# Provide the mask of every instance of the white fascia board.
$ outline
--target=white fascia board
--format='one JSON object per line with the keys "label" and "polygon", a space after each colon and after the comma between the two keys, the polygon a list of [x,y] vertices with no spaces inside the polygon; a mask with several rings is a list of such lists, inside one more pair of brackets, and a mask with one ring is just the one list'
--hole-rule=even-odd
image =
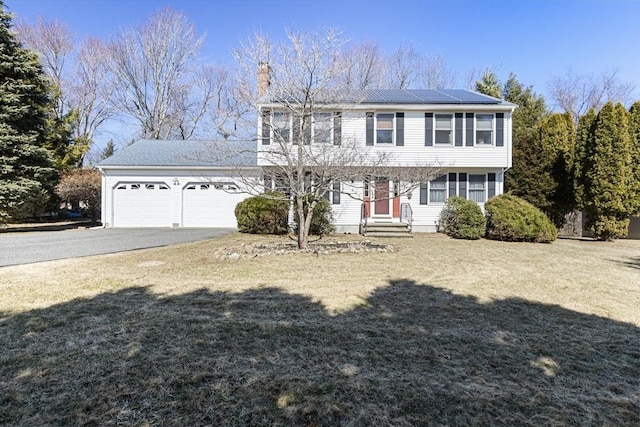
{"label": "white fascia board", "polygon": [[246,167],[222,166],[182,166],[178,165],[172,166],[132,166],[105,165],[96,167],[100,170],[152,170],[156,171],[169,170],[182,170],[189,171],[194,170],[198,171],[209,170],[215,171],[226,170],[259,171],[260,167],[256,166]]}
{"label": "white fascia board", "polygon": [[[398,104],[375,103],[338,103],[334,104],[327,104],[326,110],[353,111],[378,111],[382,110],[403,111],[448,111],[446,112],[457,111],[465,112],[470,111],[512,112],[518,106],[512,103],[494,104]],[[283,104],[275,103],[261,105],[261,108],[276,109],[286,109]],[[324,109],[322,104],[316,104],[316,110],[320,110]]]}

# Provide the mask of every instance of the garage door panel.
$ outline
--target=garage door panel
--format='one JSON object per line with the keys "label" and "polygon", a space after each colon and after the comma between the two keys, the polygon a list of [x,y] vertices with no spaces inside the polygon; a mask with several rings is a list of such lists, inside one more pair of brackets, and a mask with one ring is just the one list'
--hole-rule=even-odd
{"label": "garage door panel", "polygon": [[171,191],[167,184],[160,182],[139,182],[135,183],[120,183],[114,187],[113,194],[113,227],[171,227],[170,203],[171,199]]}
{"label": "garage door panel", "polygon": [[235,193],[233,189],[235,186],[229,183],[191,183],[183,189],[183,227],[237,227],[237,222],[235,216],[235,206],[241,201],[245,199],[248,195],[241,193]]}

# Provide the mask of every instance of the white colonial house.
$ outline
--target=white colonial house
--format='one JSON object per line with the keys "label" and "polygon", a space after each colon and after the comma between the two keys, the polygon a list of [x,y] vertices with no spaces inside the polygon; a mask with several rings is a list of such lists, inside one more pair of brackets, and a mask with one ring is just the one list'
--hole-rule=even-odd
{"label": "white colonial house", "polygon": [[[337,230],[341,232],[362,232],[368,229],[381,231],[381,226],[405,223],[410,231],[435,232],[437,228],[440,213],[448,196],[456,195],[475,201],[481,206],[492,196],[504,193],[504,172],[512,166],[512,113],[516,105],[468,90],[365,90],[346,95],[326,109],[320,102],[314,105],[309,133],[307,151],[312,153],[314,144],[348,145],[351,151],[354,145],[371,159],[387,156],[388,169],[385,176],[355,176],[346,181],[330,183],[328,197],[332,204]],[[261,104],[260,135],[258,142],[258,165],[266,171],[278,169],[279,157],[271,154],[282,150],[286,143],[297,144],[296,130],[301,120],[292,116],[299,107],[283,101],[267,102]],[[436,175],[409,191],[401,190],[412,186],[400,179],[395,181],[393,176],[403,176],[402,168],[428,168],[437,171]],[[289,152],[296,154],[295,148]]]}
{"label": "white colonial house", "polygon": [[[395,182],[393,176],[369,176],[331,183],[328,197],[332,204],[336,227],[339,232],[359,232],[378,224],[407,224],[410,231],[436,231],[439,215],[447,198],[457,194],[483,205],[492,196],[503,193],[505,172],[512,164],[512,115],[514,104],[467,90],[366,90],[354,95],[353,102],[343,101],[324,110],[316,109],[313,114],[310,144],[356,145],[369,154],[383,153],[392,154],[393,167],[400,168],[428,165],[438,166],[438,175],[409,192],[398,191],[401,183]],[[138,141],[97,165],[103,174],[102,221],[105,227],[235,227],[234,206],[247,197],[238,172],[242,167],[244,176],[261,177],[275,166],[269,154],[284,142],[294,144],[296,139],[294,117],[277,102],[263,102],[260,107],[257,142],[251,143],[251,150],[237,150],[234,156],[217,155],[220,144],[183,141]],[[275,185],[264,181],[265,186]]]}

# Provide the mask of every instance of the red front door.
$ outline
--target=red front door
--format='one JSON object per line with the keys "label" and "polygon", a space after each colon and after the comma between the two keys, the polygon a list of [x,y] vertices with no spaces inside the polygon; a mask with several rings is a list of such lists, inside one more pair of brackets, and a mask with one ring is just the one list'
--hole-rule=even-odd
{"label": "red front door", "polygon": [[389,181],[383,181],[381,182],[375,182],[375,190],[374,196],[376,200],[375,201],[374,213],[377,215],[388,215],[390,211],[389,210]]}

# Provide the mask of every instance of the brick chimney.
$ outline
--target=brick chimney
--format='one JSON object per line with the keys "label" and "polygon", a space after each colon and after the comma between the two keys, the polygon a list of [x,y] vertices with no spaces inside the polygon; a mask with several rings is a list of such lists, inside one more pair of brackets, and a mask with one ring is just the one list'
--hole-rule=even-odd
{"label": "brick chimney", "polygon": [[271,84],[270,77],[270,72],[271,68],[267,62],[260,62],[258,65],[257,79],[258,87],[258,97],[262,97],[268,90]]}

